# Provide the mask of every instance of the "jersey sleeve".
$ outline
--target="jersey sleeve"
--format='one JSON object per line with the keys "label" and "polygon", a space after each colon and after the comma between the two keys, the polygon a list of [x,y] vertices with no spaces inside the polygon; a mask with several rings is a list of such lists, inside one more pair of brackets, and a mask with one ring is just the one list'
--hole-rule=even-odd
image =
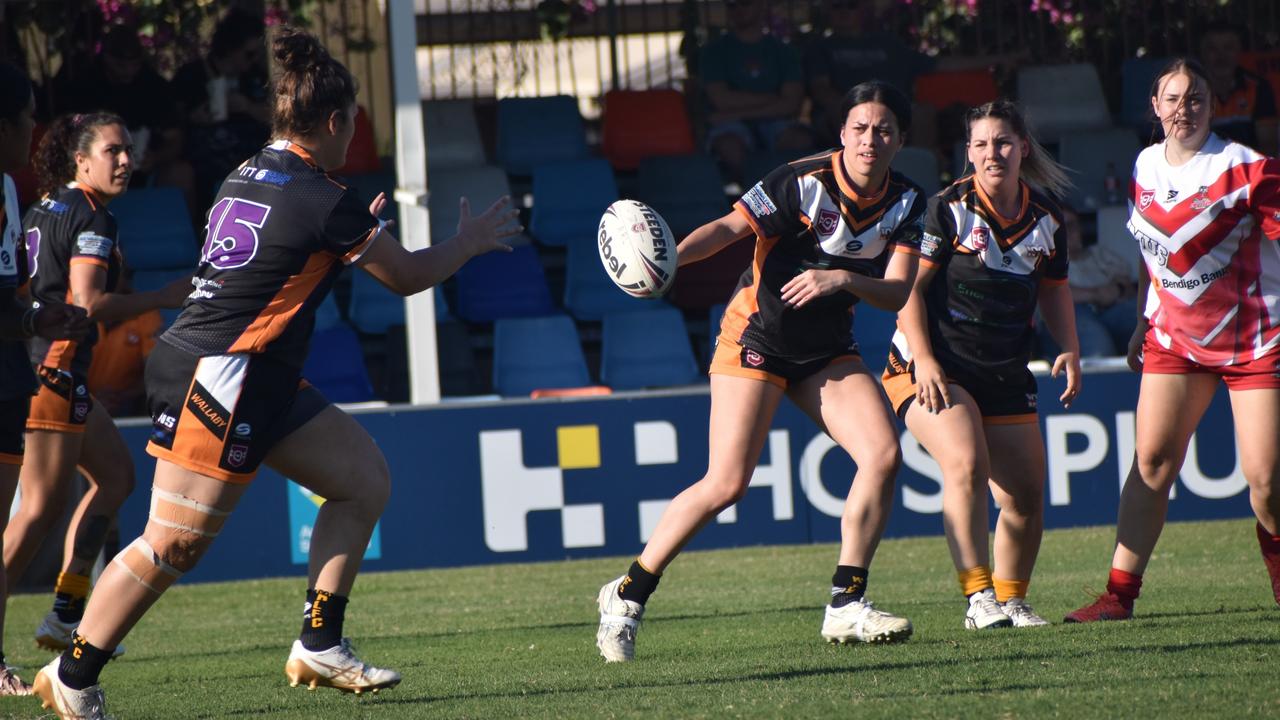
{"label": "jersey sleeve", "polygon": [[944,263],[953,251],[956,239],[956,226],[948,204],[940,195],[929,198],[924,219],[924,228],[920,242],[921,262],[939,266]]}
{"label": "jersey sleeve", "polygon": [[1067,282],[1069,261],[1068,244],[1065,227],[1062,218],[1055,214],[1054,218],[1058,225],[1053,236],[1054,250],[1044,264],[1043,278],[1050,284],[1063,284]]}
{"label": "jersey sleeve", "polygon": [[921,247],[925,228],[925,220],[928,204],[922,192],[918,189],[914,189],[914,196],[910,207],[902,222],[897,226],[892,237],[892,241],[895,252],[909,252],[918,255],[922,253]]}
{"label": "jersey sleeve", "polygon": [[324,222],[321,241],[325,249],[340,257],[344,263],[348,265],[357,261],[381,231],[382,223],[370,213],[369,208],[361,202],[354,191],[348,187],[343,193]]}
{"label": "jersey sleeve", "polygon": [[1280,160],[1270,158],[1253,163],[1251,170],[1251,191],[1248,197],[1250,209],[1255,213],[1262,231],[1267,238],[1274,241],[1280,241]]}
{"label": "jersey sleeve", "polygon": [[777,237],[799,233],[804,227],[805,222],[801,220],[798,181],[792,168],[784,164],[771,172],[743,195],[734,205],[736,211],[745,217],[754,232],[761,238]]}
{"label": "jersey sleeve", "polygon": [[101,209],[92,213],[85,224],[75,231],[70,250],[69,265],[84,263],[96,265],[106,269],[117,244],[117,227],[113,216]]}

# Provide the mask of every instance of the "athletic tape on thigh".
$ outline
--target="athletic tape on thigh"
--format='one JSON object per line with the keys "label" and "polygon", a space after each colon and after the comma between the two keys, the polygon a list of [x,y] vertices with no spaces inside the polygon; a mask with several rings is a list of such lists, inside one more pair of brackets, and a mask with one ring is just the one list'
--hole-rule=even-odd
{"label": "athletic tape on thigh", "polygon": [[146,588],[158,594],[162,593],[183,575],[182,571],[164,562],[144,538],[139,537],[115,557],[114,562],[131,575]]}
{"label": "athletic tape on thigh", "polygon": [[150,510],[150,519],[157,524],[169,528],[187,532],[204,537],[213,538],[217,536],[229,513],[172,492],[153,487]]}

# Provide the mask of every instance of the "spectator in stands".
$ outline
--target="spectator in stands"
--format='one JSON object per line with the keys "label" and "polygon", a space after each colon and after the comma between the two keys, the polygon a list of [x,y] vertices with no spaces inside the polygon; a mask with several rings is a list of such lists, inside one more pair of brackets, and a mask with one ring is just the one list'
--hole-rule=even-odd
{"label": "spectator in stands", "polygon": [[82,65],[78,71],[60,72],[55,81],[56,93],[55,104],[57,113],[87,113],[107,111],[123,118],[135,143],[132,182],[134,186],[149,184],[178,187],[182,190],[189,207],[194,206],[194,174],[191,166],[183,157],[183,136],[169,84],[146,60],[141,43],[134,28],[116,26],[104,36],[98,61]]}
{"label": "spectator in stands", "polygon": [[[1071,271],[1068,279],[1074,304],[1077,334],[1080,347],[1080,358],[1122,356],[1135,328],[1137,279],[1130,270],[1130,264],[1114,252],[1098,244],[1084,245],[1079,214],[1069,207],[1063,207],[1064,229],[1068,245],[1068,255]],[[1041,318],[1038,322],[1043,357],[1054,358],[1060,353]]]}
{"label": "spectator in stands", "polygon": [[[112,417],[126,417],[146,414],[144,379],[143,375],[146,359],[155,346],[157,337],[164,324],[161,314],[154,309],[137,316],[98,324],[98,339],[88,373],[87,384],[90,392]],[[117,291],[123,293],[132,293],[132,272],[126,267]]]}
{"label": "spectator in stands", "polygon": [[812,134],[798,119],[804,97],[799,53],[780,39],[765,32],[766,4],[761,0],[726,0],[729,16],[729,30],[704,47],[700,56],[700,74],[710,106],[708,139],[711,150],[731,178],[740,179],[747,154],[757,149],[801,154],[812,148]]}
{"label": "spectator in stands", "polygon": [[262,64],[265,45],[262,17],[234,7],[218,23],[212,36],[208,56],[183,65],[175,74],[172,83],[173,93],[187,126],[188,155],[195,169],[198,207],[205,207],[222,179],[241,161],[258,150],[268,140],[270,115],[266,89],[266,76]]}
{"label": "spectator in stands", "polygon": [[1215,99],[1212,130],[1223,138],[1247,145],[1268,156],[1275,156],[1279,145],[1276,101],[1270,85],[1265,79],[1241,67],[1239,61],[1243,46],[1243,36],[1239,28],[1228,24],[1212,24],[1204,30],[1200,44],[1200,55],[1208,76]]}

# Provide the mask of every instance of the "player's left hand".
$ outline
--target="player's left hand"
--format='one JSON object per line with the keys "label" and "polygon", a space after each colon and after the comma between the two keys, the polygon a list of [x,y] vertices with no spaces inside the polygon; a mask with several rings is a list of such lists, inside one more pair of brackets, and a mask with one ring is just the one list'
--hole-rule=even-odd
{"label": "player's left hand", "polygon": [[781,299],[793,308],[800,308],[816,298],[832,294],[842,289],[847,275],[843,270],[834,270],[809,269],[793,278],[784,285],[781,292]]}
{"label": "player's left hand", "polygon": [[1069,408],[1078,395],[1081,385],[1082,373],[1078,353],[1064,352],[1056,357],[1051,370],[1051,375],[1056,378],[1065,370],[1067,387],[1059,398],[1065,408]]}
{"label": "player's left hand", "polygon": [[384,220],[380,217],[382,212],[388,204],[388,200],[384,192],[379,192],[377,196],[374,198],[369,207],[370,213],[382,223],[382,230],[389,231],[395,226],[395,220]]}

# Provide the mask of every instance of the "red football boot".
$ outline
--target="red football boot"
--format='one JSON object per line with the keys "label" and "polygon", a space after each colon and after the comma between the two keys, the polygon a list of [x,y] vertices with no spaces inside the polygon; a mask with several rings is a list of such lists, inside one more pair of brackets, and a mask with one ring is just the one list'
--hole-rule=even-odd
{"label": "red football boot", "polygon": [[1082,623],[1109,620],[1126,620],[1132,618],[1132,602],[1127,605],[1122,602],[1119,596],[1111,592],[1107,592],[1098,596],[1094,602],[1070,613],[1065,616],[1064,623]]}
{"label": "red football boot", "polygon": [[1263,559],[1270,577],[1271,584],[1276,602],[1280,605],[1280,542],[1259,523],[1255,526]]}

